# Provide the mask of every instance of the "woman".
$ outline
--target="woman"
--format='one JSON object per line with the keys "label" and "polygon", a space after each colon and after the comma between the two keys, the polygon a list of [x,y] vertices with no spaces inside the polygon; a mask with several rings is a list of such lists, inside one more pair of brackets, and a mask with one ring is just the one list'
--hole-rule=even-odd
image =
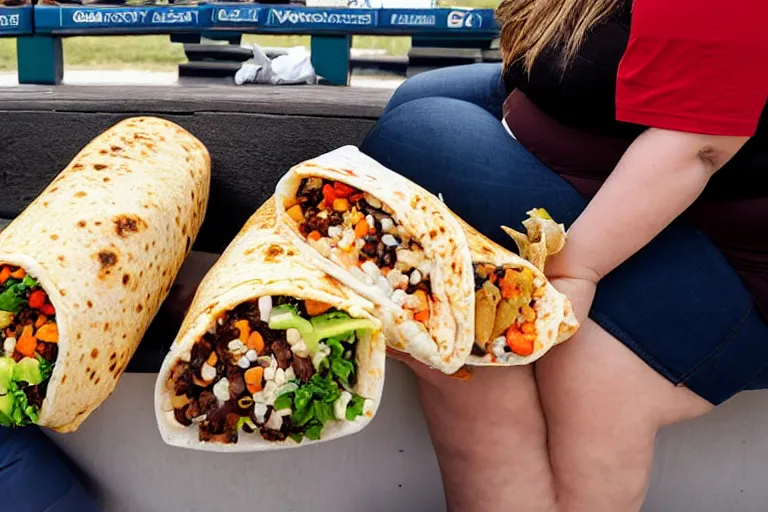
{"label": "woman", "polygon": [[552,283],[570,297],[583,324],[576,338],[553,351],[533,367],[478,370],[470,383],[456,382],[409,362],[420,378],[420,392],[443,475],[449,507],[453,510],[631,511],[640,509],[648,485],[656,433],[664,426],[701,416],[742,390],[768,388],[768,152],[768,38],[761,28],[768,12],[765,0],[620,0],[505,0],[498,10],[504,66],[480,65],[429,72],[411,79],[399,89],[362,148],[374,158],[442,196],[453,210],[497,241],[509,245],[498,225],[520,222],[529,208],[542,206],[570,228],[567,247],[547,264]]}

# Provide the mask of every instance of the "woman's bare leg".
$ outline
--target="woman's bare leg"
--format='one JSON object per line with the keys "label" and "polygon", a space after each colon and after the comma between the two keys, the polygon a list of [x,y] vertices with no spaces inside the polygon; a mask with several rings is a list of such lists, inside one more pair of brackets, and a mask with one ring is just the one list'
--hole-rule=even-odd
{"label": "woman's bare leg", "polygon": [[554,489],[546,443],[546,429],[532,368],[476,368],[471,381],[465,382],[449,378],[415,363],[409,362],[419,376],[420,397],[440,467],[449,511],[474,512],[514,511],[529,512],[548,512],[554,510]]}
{"label": "woman's bare leg", "polygon": [[651,474],[656,435],[661,427],[703,415],[712,410],[712,405],[683,387],[677,387],[657,373],[621,343],[589,319],[572,340],[555,349],[536,364],[536,376],[548,428],[548,443],[555,484],[559,512],[629,512],[639,510],[644,500]]}

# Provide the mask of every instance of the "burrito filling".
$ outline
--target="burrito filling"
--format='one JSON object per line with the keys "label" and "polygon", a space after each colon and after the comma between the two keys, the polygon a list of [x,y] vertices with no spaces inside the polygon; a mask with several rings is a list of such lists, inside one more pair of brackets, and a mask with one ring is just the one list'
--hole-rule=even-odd
{"label": "burrito filling", "polygon": [[302,181],[297,194],[297,202],[288,209],[287,214],[298,223],[300,232],[311,246],[323,256],[346,269],[358,280],[377,287],[396,304],[403,307],[409,317],[424,327],[430,319],[431,297],[430,268],[422,247],[399,223],[391,210],[374,197],[342,183],[316,178],[307,178]]}
{"label": "burrito filling", "polygon": [[314,440],[320,439],[325,425],[332,421],[352,421],[363,414],[365,399],[353,391],[357,381],[357,340],[375,327],[370,320],[354,318],[323,303],[286,297],[264,297],[238,306],[221,317],[213,328],[194,344],[188,361],[179,361],[173,368],[167,385],[173,396],[167,410],[172,408],[176,421],[185,426],[197,424],[201,442],[237,443],[240,431],[260,436],[269,441],[282,441],[290,437],[298,443],[305,437]]}
{"label": "burrito filling", "polygon": [[544,279],[535,276],[531,269],[511,266],[496,267],[490,264],[481,263],[474,265],[475,288],[475,343],[472,354],[483,357],[490,354],[492,361],[508,359],[512,354],[523,357],[532,355],[536,349],[537,332],[536,327],[537,314],[535,301],[546,293]]}
{"label": "burrito filling", "polygon": [[57,357],[59,335],[56,320],[56,312],[46,293],[39,284],[20,267],[0,265],[0,340],[4,354],[0,358],[0,426],[24,426],[38,422],[40,409],[45,398],[48,384]]}

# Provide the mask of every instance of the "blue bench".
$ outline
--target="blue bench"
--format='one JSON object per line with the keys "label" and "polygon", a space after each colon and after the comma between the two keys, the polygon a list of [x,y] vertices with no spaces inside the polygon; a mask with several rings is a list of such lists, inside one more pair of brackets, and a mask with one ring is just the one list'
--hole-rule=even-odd
{"label": "blue bench", "polygon": [[[94,35],[189,34],[221,34],[226,32],[276,34],[299,34],[311,36],[312,61],[318,73],[333,85],[348,85],[350,74],[350,56],[351,40],[354,35],[411,36],[415,39],[482,41],[489,42],[498,36],[498,27],[491,9],[442,8],[436,9],[395,9],[317,8],[236,3],[214,3],[187,6],[110,7],[100,6],[61,6],[35,5],[33,25],[13,34],[18,36],[19,83],[58,84],[63,76],[61,37]],[[0,25],[0,36],[5,34]]]}

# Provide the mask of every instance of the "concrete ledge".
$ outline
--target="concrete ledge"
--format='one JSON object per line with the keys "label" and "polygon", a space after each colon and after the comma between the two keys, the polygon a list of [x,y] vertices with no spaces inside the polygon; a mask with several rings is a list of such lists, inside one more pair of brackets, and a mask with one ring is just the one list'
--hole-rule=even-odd
{"label": "concrete ledge", "polygon": [[219,112],[335,117],[344,117],[373,119],[378,117],[393,91],[387,89],[345,88],[326,86],[264,86],[254,85],[239,87],[228,85],[202,83],[193,85],[157,86],[40,86],[28,85],[10,88],[0,88],[0,110],[129,113],[182,113]]}

